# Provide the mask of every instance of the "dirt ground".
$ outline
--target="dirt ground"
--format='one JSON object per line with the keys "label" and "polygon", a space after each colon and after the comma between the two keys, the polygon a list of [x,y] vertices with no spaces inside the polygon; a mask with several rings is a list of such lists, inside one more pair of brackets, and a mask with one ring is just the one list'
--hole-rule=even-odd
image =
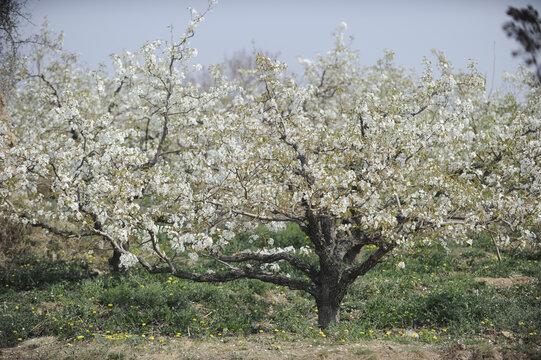
{"label": "dirt ground", "polygon": [[134,359],[161,360],[184,359],[260,359],[264,360],[287,359],[321,359],[336,360],[340,359],[401,360],[473,360],[488,359],[503,360],[526,359],[541,359],[541,348],[538,355],[527,355],[487,344],[473,346],[455,345],[445,346],[420,343],[404,344],[395,342],[374,340],[354,343],[335,344],[305,340],[289,341],[278,340],[270,336],[255,336],[241,338],[197,340],[182,338],[136,344],[131,344],[102,339],[96,339],[90,342],[82,342],[69,346],[53,337],[45,337],[28,340],[14,348],[0,349],[0,359]]}
{"label": "dirt ground", "polygon": [[520,285],[522,284],[527,285],[531,285],[537,283],[535,278],[519,275],[515,275],[505,278],[500,278],[480,277],[476,277],[475,280],[479,282],[484,282],[488,285],[504,287],[508,287],[514,285]]}

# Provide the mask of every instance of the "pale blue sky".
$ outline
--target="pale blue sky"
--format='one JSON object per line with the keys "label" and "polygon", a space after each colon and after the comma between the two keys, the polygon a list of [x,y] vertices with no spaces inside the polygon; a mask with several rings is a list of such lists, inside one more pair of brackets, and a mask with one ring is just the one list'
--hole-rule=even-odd
{"label": "pale blue sky", "polygon": [[[508,6],[523,7],[529,3],[540,9],[540,0],[382,0],[378,1],[348,0],[220,0],[201,26],[191,44],[199,50],[198,62],[206,65],[221,62],[226,56],[243,49],[251,50],[253,40],[257,48],[280,54],[280,60],[287,62],[291,70],[299,72],[300,68],[296,63],[297,56],[313,58],[316,53],[328,51],[332,45],[331,32],[344,20],[348,25],[348,34],[355,36],[353,47],[361,52],[361,64],[370,65],[383,55],[384,48],[395,51],[397,63],[419,70],[423,56],[430,56],[432,49],[442,50],[457,68],[464,68],[470,58],[478,61],[480,71],[487,76],[488,86],[492,84],[493,64],[495,60],[495,82],[498,87],[503,71],[514,72],[521,60],[512,58],[511,52],[518,44],[505,36],[501,25],[509,19],[505,13]],[[27,6],[36,28],[29,26],[25,31],[36,31],[46,15],[51,28],[57,31],[64,30],[66,34],[65,47],[80,54],[80,59],[94,69],[100,62],[108,64],[110,53],[137,49],[145,40],[170,39],[168,25],[173,24],[177,34],[181,34],[189,18],[186,6],[202,9],[207,5],[204,0],[154,0],[29,0]]]}

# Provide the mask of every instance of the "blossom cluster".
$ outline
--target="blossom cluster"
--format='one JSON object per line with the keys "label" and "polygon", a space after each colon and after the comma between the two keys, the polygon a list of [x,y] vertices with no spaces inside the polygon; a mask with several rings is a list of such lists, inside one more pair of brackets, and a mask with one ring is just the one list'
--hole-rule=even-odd
{"label": "blossom cluster", "polygon": [[[337,28],[333,50],[312,60],[300,60],[305,69],[301,81],[286,72],[286,64],[258,55],[256,69],[246,69],[254,74],[258,84],[248,86],[222,75],[218,66],[211,71],[214,85],[206,89],[188,79],[202,67],[190,65],[197,52],[189,43],[204,14],[192,10],[193,21],[177,42],[148,42],[137,51],[113,56],[114,75],[80,68],[74,57],[56,47],[40,48],[25,60],[26,72],[9,108],[12,131],[18,143],[8,148],[5,130],[0,138],[0,208],[5,216],[67,236],[81,236],[108,241],[122,252],[121,262],[124,267],[155,262],[169,263],[180,253],[195,261],[203,253],[214,257],[226,252],[237,234],[251,231],[262,223],[275,230],[292,221],[309,230],[313,218],[332,220],[336,234],[331,240],[365,238],[364,246],[386,242],[406,246],[418,241],[463,241],[470,230],[488,230],[499,244],[539,245],[539,234],[532,230],[541,223],[541,95],[539,86],[529,86],[523,100],[507,93],[486,96],[485,81],[473,64],[466,70],[456,71],[440,52],[432,60],[426,59],[423,73],[419,76],[395,64],[390,51],[372,67],[360,68],[357,54],[345,39],[345,24]],[[285,253],[309,257],[317,246],[316,235],[307,234],[312,244],[296,248],[268,247],[252,252],[259,257]],[[272,264],[272,272],[281,268]]]}

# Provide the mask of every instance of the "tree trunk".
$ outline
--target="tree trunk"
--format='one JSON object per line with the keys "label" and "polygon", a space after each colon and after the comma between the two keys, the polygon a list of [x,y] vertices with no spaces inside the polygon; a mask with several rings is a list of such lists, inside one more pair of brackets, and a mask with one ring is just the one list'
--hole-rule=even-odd
{"label": "tree trunk", "polygon": [[343,291],[339,291],[339,284],[346,250],[343,245],[339,240],[335,220],[328,216],[316,216],[308,210],[309,223],[305,231],[315,245],[315,251],[319,258],[320,268],[317,281],[317,291],[314,295],[318,311],[318,324],[321,329],[325,329],[331,324],[339,322],[340,303],[344,295]]}
{"label": "tree trunk", "polygon": [[325,300],[316,299],[316,302],[318,310],[318,324],[321,329],[325,329],[331,324],[339,322],[340,303],[337,299]]}
{"label": "tree trunk", "polygon": [[[122,254],[120,250],[116,248],[113,248],[113,256],[108,260],[109,264],[114,272],[124,272],[125,270],[121,265],[120,260],[121,254]],[[123,243],[122,246],[124,250],[129,250],[129,243]]]}
{"label": "tree trunk", "polygon": [[342,299],[339,294],[338,287],[338,272],[334,269],[330,270],[330,268],[321,277],[321,283],[319,287],[318,295],[316,297],[316,303],[318,310],[318,324],[321,329],[327,328],[330,324],[339,322],[339,318],[340,304]]}

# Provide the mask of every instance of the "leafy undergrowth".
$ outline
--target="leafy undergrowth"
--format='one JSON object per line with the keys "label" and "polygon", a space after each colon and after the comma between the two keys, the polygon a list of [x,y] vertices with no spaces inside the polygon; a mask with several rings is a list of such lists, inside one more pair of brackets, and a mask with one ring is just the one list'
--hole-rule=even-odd
{"label": "leafy undergrowth", "polygon": [[[457,248],[446,251],[436,247],[424,247],[379,265],[352,287],[343,302],[340,323],[321,331],[317,327],[317,310],[311,297],[303,293],[252,280],[243,280],[222,284],[201,284],[172,278],[166,275],[150,275],[138,268],[125,275],[98,274],[90,270],[100,263],[105,264],[105,258],[90,254],[85,258],[47,260],[43,258],[28,259],[9,270],[0,272],[0,348],[13,347],[32,338],[52,336],[67,347],[86,342],[110,341],[116,344],[166,343],[173,338],[195,341],[240,341],[244,338],[258,336],[282,343],[305,341],[324,344],[352,344],[364,340],[392,340],[401,344],[448,346],[459,343],[465,345],[488,344],[514,349],[529,355],[538,352],[541,344],[541,270],[536,256],[519,252],[503,253],[502,262],[498,261],[489,244],[479,241],[475,247]],[[405,260],[405,267],[401,269],[397,264]]]}

